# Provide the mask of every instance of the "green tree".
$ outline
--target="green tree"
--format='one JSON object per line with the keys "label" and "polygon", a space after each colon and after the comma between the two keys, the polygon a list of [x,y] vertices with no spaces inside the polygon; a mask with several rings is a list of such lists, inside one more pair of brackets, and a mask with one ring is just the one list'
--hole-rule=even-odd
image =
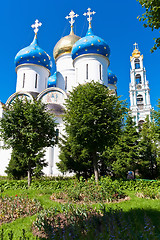
{"label": "green tree", "polygon": [[139,162],[138,166],[139,174],[140,174],[142,178],[154,179],[157,178],[160,172],[160,166],[159,153],[160,149],[159,148],[159,144],[157,140],[156,127],[154,122],[150,122],[148,116],[143,124],[142,128],[140,132],[139,151],[140,156],[139,157]]}
{"label": "green tree", "polygon": [[[22,153],[17,152],[13,149],[11,154],[11,158],[7,167],[5,171],[9,177],[15,179],[19,179],[23,178],[27,176],[27,171],[28,167],[24,157]],[[31,175],[36,177],[37,178],[38,178],[43,175],[43,170],[42,172],[43,167],[47,166],[47,164],[45,161],[44,156],[44,152],[41,152],[36,155],[35,161],[32,161]]]}
{"label": "green tree", "polygon": [[1,137],[4,141],[6,147],[13,149],[14,153],[18,152],[17,161],[22,155],[21,161],[23,162],[23,166],[27,166],[28,176],[28,187],[31,183],[31,175],[33,172],[33,168],[37,167],[41,163],[42,165],[46,165],[46,163],[42,161],[42,156],[44,153],[44,147],[54,146],[56,136],[55,127],[56,126],[54,118],[50,113],[51,112],[46,111],[46,106],[39,101],[35,101],[31,102],[26,99],[19,99],[18,97],[8,106],[4,106],[4,112],[3,117],[0,122],[1,130],[0,128],[1,133]]}
{"label": "green tree", "polygon": [[[92,163],[92,168],[95,175],[95,180],[98,181],[98,172],[99,158],[100,154],[105,150],[105,146],[111,146],[117,138],[120,132],[122,124],[122,117],[126,109],[122,101],[119,101],[117,97],[111,94],[107,88],[100,83],[96,83],[92,81],[91,83],[80,85],[73,90],[66,101],[66,112],[64,118],[65,125],[65,129],[67,136],[67,141],[62,142],[61,149],[62,152],[60,156],[61,158],[61,165],[66,166],[64,159],[70,162],[70,158],[76,165],[84,167],[85,162]],[[70,167],[74,172],[74,170],[70,163]],[[65,152],[65,147],[67,147],[67,152]]]}
{"label": "green tree", "polygon": [[[143,15],[142,13],[142,17],[139,18],[139,20],[144,22],[143,26],[145,27],[149,27],[153,30],[152,31],[155,29],[159,29],[160,27],[160,1],[158,0],[137,0],[142,6],[143,8],[144,6],[146,11]],[[160,48],[160,38],[155,38],[155,43],[152,49],[151,48],[151,52],[155,51],[158,48]]]}
{"label": "green tree", "polygon": [[139,134],[135,125],[135,123],[132,119],[132,118],[129,113],[126,119],[125,125],[122,131],[122,133],[119,137],[117,142],[112,150],[112,154],[111,156],[113,173],[118,177],[126,178],[127,172],[130,171],[136,171],[139,158]]}

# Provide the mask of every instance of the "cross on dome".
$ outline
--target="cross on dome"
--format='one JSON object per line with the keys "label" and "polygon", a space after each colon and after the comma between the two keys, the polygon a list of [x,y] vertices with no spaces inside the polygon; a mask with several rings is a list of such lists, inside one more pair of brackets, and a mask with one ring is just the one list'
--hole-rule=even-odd
{"label": "cross on dome", "polygon": [[89,11],[83,14],[85,16],[90,16],[86,19],[89,21],[89,26],[91,29],[91,21],[92,19],[91,15],[93,15],[97,12],[92,11],[94,12],[91,12],[91,8],[86,9]]}
{"label": "cross on dome", "polygon": [[73,28],[73,23],[75,22],[74,18],[79,16],[77,13],[76,15],[72,9],[71,12],[70,11],[69,16],[64,17],[67,19],[71,18],[70,19],[72,20],[68,22],[71,24],[71,28]]}
{"label": "cross on dome", "polygon": [[34,31],[36,35],[39,30],[38,26],[39,28],[42,24],[43,23],[39,22],[40,21],[36,19],[35,22],[36,23],[31,25],[31,26],[34,30]]}
{"label": "cross on dome", "polygon": [[136,42],[133,44],[135,47],[134,51],[136,49],[138,49],[138,44]]}

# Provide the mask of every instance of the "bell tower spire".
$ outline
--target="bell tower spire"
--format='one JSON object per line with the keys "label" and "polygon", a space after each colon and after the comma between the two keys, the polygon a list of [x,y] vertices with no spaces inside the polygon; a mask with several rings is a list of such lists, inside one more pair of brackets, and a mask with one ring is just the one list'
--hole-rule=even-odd
{"label": "bell tower spire", "polygon": [[131,66],[130,73],[130,77],[131,81],[129,86],[130,100],[130,108],[132,116],[137,125],[142,125],[148,115],[151,122],[151,113],[150,94],[149,83],[146,79],[146,71],[143,65],[143,56],[140,52],[138,48],[138,44],[136,42],[134,45],[133,43],[134,49],[130,58]]}

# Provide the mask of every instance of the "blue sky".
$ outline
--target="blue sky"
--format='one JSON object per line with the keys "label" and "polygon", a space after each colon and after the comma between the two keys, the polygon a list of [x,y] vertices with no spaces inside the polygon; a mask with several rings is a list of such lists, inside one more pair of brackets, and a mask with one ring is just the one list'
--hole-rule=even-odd
{"label": "blue sky", "polygon": [[[38,33],[38,39],[40,47],[46,51],[53,59],[53,48],[60,38],[70,33],[70,26],[68,22],[65,18],[69,13],[72,10],[80,16],[75,21],[74,29],[75,33],[81,37],[85,35],[89,24],[83,14],[89,6],[90,8],[97,13],[93,16],[92,25],[93,32],[104,39],[109,45],[111,50],[110,63],[110,69],[118,76],[118,95],[122,95],[121,99],[125,99],[129,102],[130,63],[130,56],[133,50],[133,45],[136,41],[138,43],[139,49],[144,56],[144,63],[147,73],[147,78],[151,91],[151,103],[154,108],[156,106],[158,98],[160,98],[159,84],[160,80],[160,69],[159,65],[160,61],[160,49],[151,54],[150,51],[154,43],[153,37],[159,37],[159,33],[157,30],[152,32],[151,29],[143,27],[142,23],[137,20],[137,16],[141,15],[145,11],[136,0],[116,0],[112,1],[104,0],[83,0],[79,1],[65,0],[58,1],[54,0],[32,0],[20,1],[6,0],[1,3],[0,27],[1,31],[0,46],[1,46],[0,53],[1,54],[0,61],[1,76],[0,81],[0,100],[5,103],[8,98],[16,89],[16,77],[14,61],[15,56],[19,50],[27,46],[32,42],[34,35],[31,25],[38,19],[43,24]],[[54,64],[53,73],[55,70],[55,65]]]}

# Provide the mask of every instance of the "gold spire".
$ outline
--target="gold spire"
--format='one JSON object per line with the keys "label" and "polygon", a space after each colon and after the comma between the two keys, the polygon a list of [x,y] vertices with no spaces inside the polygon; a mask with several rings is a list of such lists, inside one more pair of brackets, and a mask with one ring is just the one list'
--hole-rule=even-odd
{"label": "gold spire", "polygon": [[143,59],[143,55],[141,55],[139,50],[138,49],[138,44],[136,42],[132,45],[134,45],[134,49],[132,53],[132,56],[130,57],[130,61],[134,58],[139,58],[141,56]]}

